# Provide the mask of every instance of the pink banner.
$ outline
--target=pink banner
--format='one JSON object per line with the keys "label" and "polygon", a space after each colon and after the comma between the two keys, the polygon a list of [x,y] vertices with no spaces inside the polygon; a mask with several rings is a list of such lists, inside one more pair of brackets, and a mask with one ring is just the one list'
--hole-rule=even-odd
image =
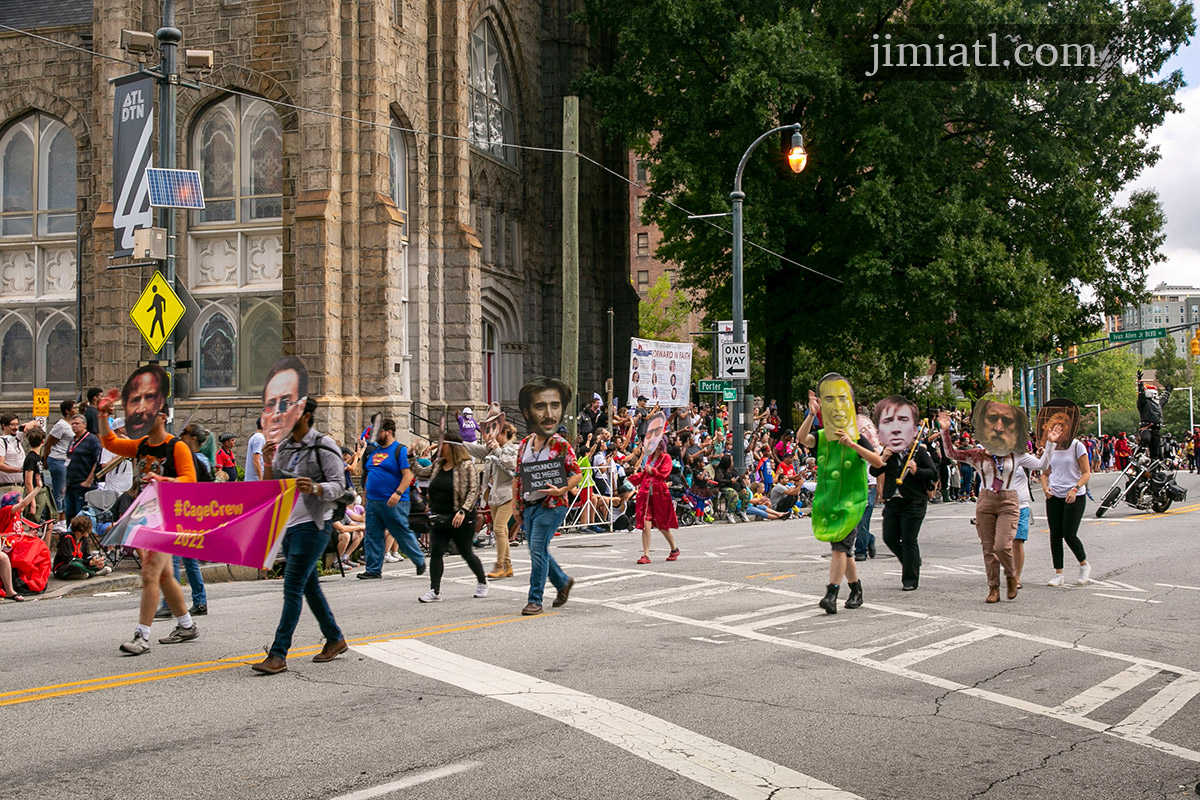
{"label": "pink banner", "polygon": [[216,483],[152,483],[144,489],[125,514],[104,536],[104,545],[138,548],[203,560],[259,568],[270,568],[280,548],[289,517],[297,498],[294,480]]}

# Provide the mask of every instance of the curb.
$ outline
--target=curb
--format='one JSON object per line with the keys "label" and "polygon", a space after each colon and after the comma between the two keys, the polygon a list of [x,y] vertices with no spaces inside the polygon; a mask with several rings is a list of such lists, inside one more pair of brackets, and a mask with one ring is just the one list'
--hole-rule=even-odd
{"label": "curb", "polygon": [[[91,578],[80,581],[56,581],[62,585],[30,598],[41,600],[51,599],[111,591],[128,591],[139,590],[141,586],[141,575],[135,572]],[[222,564],[210,564],[201,566],[201,571],[205,584],[259,580],[263,571],[243,566]]]}

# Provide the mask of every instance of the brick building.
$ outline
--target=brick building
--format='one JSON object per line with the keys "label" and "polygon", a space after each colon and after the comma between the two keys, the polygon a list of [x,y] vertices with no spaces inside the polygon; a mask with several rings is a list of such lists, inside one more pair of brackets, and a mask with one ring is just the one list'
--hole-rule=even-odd
{"label": "brick building", "polygon": [[[629,231],[630,280],[642,301],[646,301],[650,290],[665,273],[674,287],[678,287],[678,265],[660,260],[654,256],[663,238],[657,225],[643,223],[643,204],[649,195],[648,191],[641,187],[647,185],[648,165],[631,153],[628,162],[629,173],[638,185],[629,187]],[[680,341],[700,342],[698,338],[688,334],[702,330],[704,312],[693,310],[688,316],[685,330],[678,330],[675,337]]]}
{"label": "brick building", "polygon": [[[179,382],[181,408],[212,428],[245,434],[252,430],[266,368],[283,352],[302,356],[313,374],[310,392],[322,401],[321,424],[336,435],[360,427],[375,410],[394,414],[403,426],[411,408],[474,405],[494,400],[515,408],[517,389],[528,376],[558,373],[561,293],[561,161],[559,155],[505,146],[561,147],[562,96],[579,70],[605,56],[569,18],[573,4],[489,1],[426,4],[403,0],[184,0],[175,4],[183,48],[212,49],[215,67],[200,90],[179,89],[176,166],[201,171],[208,208],[177,215],[178,274],[203,309],[176,357],[193,362]],[[0,245],[0,406],[25,410],[33,387],[50,387],[54,403],[76,389],[76,248],[80,250],[83,385],[117,385],[149,353],[127,315],[152,269],[107,270],[113,249],[112,78],[134,71],[119,45],[122,28],[152,32],[160,26],[162,3],[130,0],[0,0],[0,23],[81,48],[76,50],[0,29]],[[607,307],[616,308],[616,342],[636,332],[636,306],[627,276],[627,187],[614,180],[584,182],[580,199],[581,309],[580,387],[585,393],[601,388],[607,373]],[[625,152],[604,142],[584,110],[581,149],[621,172]]]}

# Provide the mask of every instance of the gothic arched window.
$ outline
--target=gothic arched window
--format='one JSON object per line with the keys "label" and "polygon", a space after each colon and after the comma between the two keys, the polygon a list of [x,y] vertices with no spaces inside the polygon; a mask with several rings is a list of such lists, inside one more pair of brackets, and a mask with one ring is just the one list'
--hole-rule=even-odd
{"label": "gothic arched window", "polygon": [[32,390],[34,374],[33,361],[33,339],[31,331],[23,321],[18,319],[11,321],[0,340],[0,392],[28,392]]}
{"label": "gothic arched window", "polygon": [[198,389],[231,388],[236,386],[236,371],[235,367],[236,337],[233,327],[223,313],[215,313],[205,324],[200,336],[198,347]]}
{"label": "gothic arched window", "polygon": [[516,165],[516,148],[504,146],[516,143],[514,100],[508,73],[500,50],[498,37],[490,21],[484,20],[477,25],[472,34],[469,55],[469,73],[471,94],[469,139],[473,146],[512,166]]}

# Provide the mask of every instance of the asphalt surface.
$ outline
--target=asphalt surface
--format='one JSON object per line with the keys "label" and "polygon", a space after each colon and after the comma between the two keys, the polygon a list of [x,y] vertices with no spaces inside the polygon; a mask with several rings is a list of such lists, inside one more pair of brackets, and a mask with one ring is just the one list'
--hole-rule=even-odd
{"label": "asphalt surface", "polygon": [[[814,540],[808,520],[694,527],[677,533],[683,557],[671,564],[657,533],[648,567],[633,564],[641,550],[637,534],[571,535],[557,538],[552,551],[578,582],[567,605],[538,617],[521,617],[529,570],[525,548],[514,550],[518,578],[494,581],[488,598],[472,599],[474,582],[461,559],[451,557],[440,604],[415,602],[428,585],[405,561],[391,566],[381,582],[329,577],[321,582],[352,649],[331,663],[313,664],[321,636],[309,612],[302,616],[287,674],[260,677],[249,669],[270,642],[280,609],[280,581],[212,585],[199,640],[124,658],[116,646],[131,636],[138,602],[134,591],[0,605],[0,798],[463,798],[1193,798],[1200,778],[1200,477],[1179,475],[1192,500],[1157,516],[1121,507],[1098,521],[1091,501],[1081,534],[1093,566],[1092,585],[1051,588],[1048,537],[1038,502],[1019,599],[989,606],[971,504],[931,505],[921,538],[925,564],[918,592],[901,592],[897,563],[879,542],[879,557],[860,565],[867,605],[828,617],[815,606],[827,580],[828,546]],[[1113,478],[1102,474],[1092,482],[1097,499]]]}

